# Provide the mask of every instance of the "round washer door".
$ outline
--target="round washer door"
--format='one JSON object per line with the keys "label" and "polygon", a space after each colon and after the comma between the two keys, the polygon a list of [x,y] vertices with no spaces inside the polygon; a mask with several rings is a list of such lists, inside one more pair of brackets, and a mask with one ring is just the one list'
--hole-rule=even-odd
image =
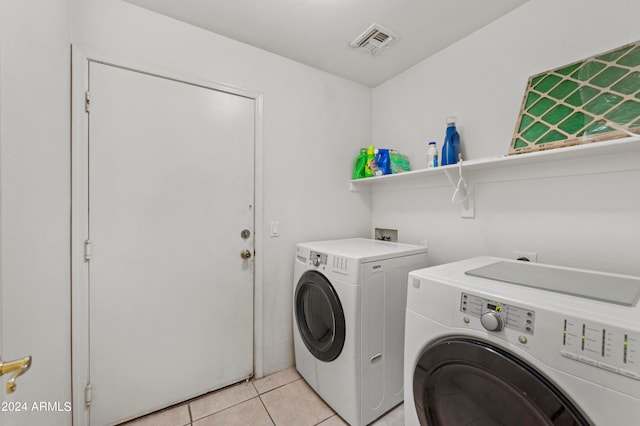
{"label": "round washer door", "polygon": [[520,359],[500,348],[485,342],[461,338],[450,338],[429,347],[421,356],[414,372],[413,387],[416,411],[421,425],[459,425],[464,424],[538,426],[543,425],[590,425],[590,423],[568,398],[545,377]]}
{"label": "round washer door", "polygon": [[338,357],[342,350],[345,342],[345,318],[341,303],[333,286],[324,275],[316,271],[306,271],[301,277],[297,284],[294,297],[295,309],[295,320],[303,342],[309,351],[319,360],[329,362]]}

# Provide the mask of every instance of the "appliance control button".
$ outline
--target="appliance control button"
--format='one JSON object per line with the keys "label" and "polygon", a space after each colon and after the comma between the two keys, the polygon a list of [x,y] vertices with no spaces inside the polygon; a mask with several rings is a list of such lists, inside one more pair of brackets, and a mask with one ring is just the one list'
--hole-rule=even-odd
{"label": "appliance control button", "polygon": [[502,318],[499,313],[491,311],[484,313],[481,317],[481,323],[486,330],[493,331],[499,331],[503,329],[504,323]]}
{"label": "appliance control button", "polygon": [[620,372],[619,371],[618,367],[602,362],[598,362],[598,367],[602,369],[616,373]]}
{"label": "appliance control button", "polygon": [[313,257],[312,262],[313,266],[318,267],[320,264],[320,258],[318,257],[314,258]]}
{"label": "appliance control button", "polygon": [[586,357],[582,355],[578,355],[578,361],[594,366],[598,366],[598,362],[596,360]]}
{"label": "appliance control button", "polygon": [[619,374],[632,378],[636,380],[640,380],[640,373],[620,368],[619,370]]}
{"label": "appliance control button", "polygon": [[578,355],[572,352],[570,352],[565,350],[561,350],[560,353],[564,357],[576,360],[578,359]]}
{"label": "appliance control button", "polygon": [[528,339],[524,336],[519,336],[518,341],[522,344],[526,344],[528,341]]}

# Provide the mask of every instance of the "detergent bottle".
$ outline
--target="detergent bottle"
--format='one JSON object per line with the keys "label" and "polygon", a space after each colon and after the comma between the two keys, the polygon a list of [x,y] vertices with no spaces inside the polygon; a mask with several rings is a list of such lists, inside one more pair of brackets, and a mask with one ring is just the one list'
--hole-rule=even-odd
{"label": "detergent bottle", "polygon": [[428,146],[427,155],[427,168],[431,168],[439,166],[438,165],[438,152],[435,141],[431,141]]}
{"label": "detergent bottle", "polygon": [[381,175],[392,174],[389,149],[376,149],[376,156],[375,154],[376,165],[378,169],[376,175]]}
{"label": "detergent bottle", "polygon": [[440,165],[444,166],[457,163],[460,151],[460,137],[456,127],[456,117],[448,117],[446,121],[447,125],[446,133],[440,161]]}
{"label": "detergent bottle", "polygon": [[359,155],[355,158],[354,163],[354,168],[352,178],[353,179],[365,178],[365,169],[367,158],[367,148],[361,148]]}
{"label": "detergent bottle", "polygon": [[375,149],[374,145],[370,145],[367,149],[367,154],[365,168],[365,177],[371,177],[375,175],[378,168],[375,158]]}

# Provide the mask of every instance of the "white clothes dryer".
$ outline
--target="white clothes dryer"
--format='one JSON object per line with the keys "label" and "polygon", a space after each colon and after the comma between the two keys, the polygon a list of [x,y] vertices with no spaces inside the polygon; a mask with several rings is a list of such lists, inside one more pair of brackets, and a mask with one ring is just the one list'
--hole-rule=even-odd
{"label": "white clothes dryer", "polygon": [[640,278],[487,257],[481,257],[414,271],[409,276],[406,321],[405,370],[405,425],[584,425],[611,426],[637,424],[640,410]]}
{"label": "white clothes dryer", "polygon": [[406,304],[406,285],[409,271],[427,266],[427,251],[426,247],[358,238],[297,244],[293,285],[293,327],[296,368],[311,387],[346,421],[353,426],[360,426],[370,423],[403,400],[403,363],[404,323]]}

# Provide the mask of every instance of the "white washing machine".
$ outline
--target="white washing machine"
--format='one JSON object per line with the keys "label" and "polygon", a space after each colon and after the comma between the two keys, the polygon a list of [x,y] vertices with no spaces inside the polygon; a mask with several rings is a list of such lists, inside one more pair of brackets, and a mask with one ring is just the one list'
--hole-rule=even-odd
{"label": "white washing machine", "polygon": [[409,275],[406,326],[405,365],[405,425],[583,425],[612,426],[638,424],[640,417],[640,278],[486,257],[482,257],[414,271]]}
{"label": "white washing machine", "polygon": [[406,304],[406,285],[409,271],[427,266],[427,247],[358,238],[340,240],[302,243],[297,245],[293,285],[293,327],[296,368],[311,387],[346,421],[353,426],[358,426],[370,423],[403,400],[403,363],[404,323]]}

